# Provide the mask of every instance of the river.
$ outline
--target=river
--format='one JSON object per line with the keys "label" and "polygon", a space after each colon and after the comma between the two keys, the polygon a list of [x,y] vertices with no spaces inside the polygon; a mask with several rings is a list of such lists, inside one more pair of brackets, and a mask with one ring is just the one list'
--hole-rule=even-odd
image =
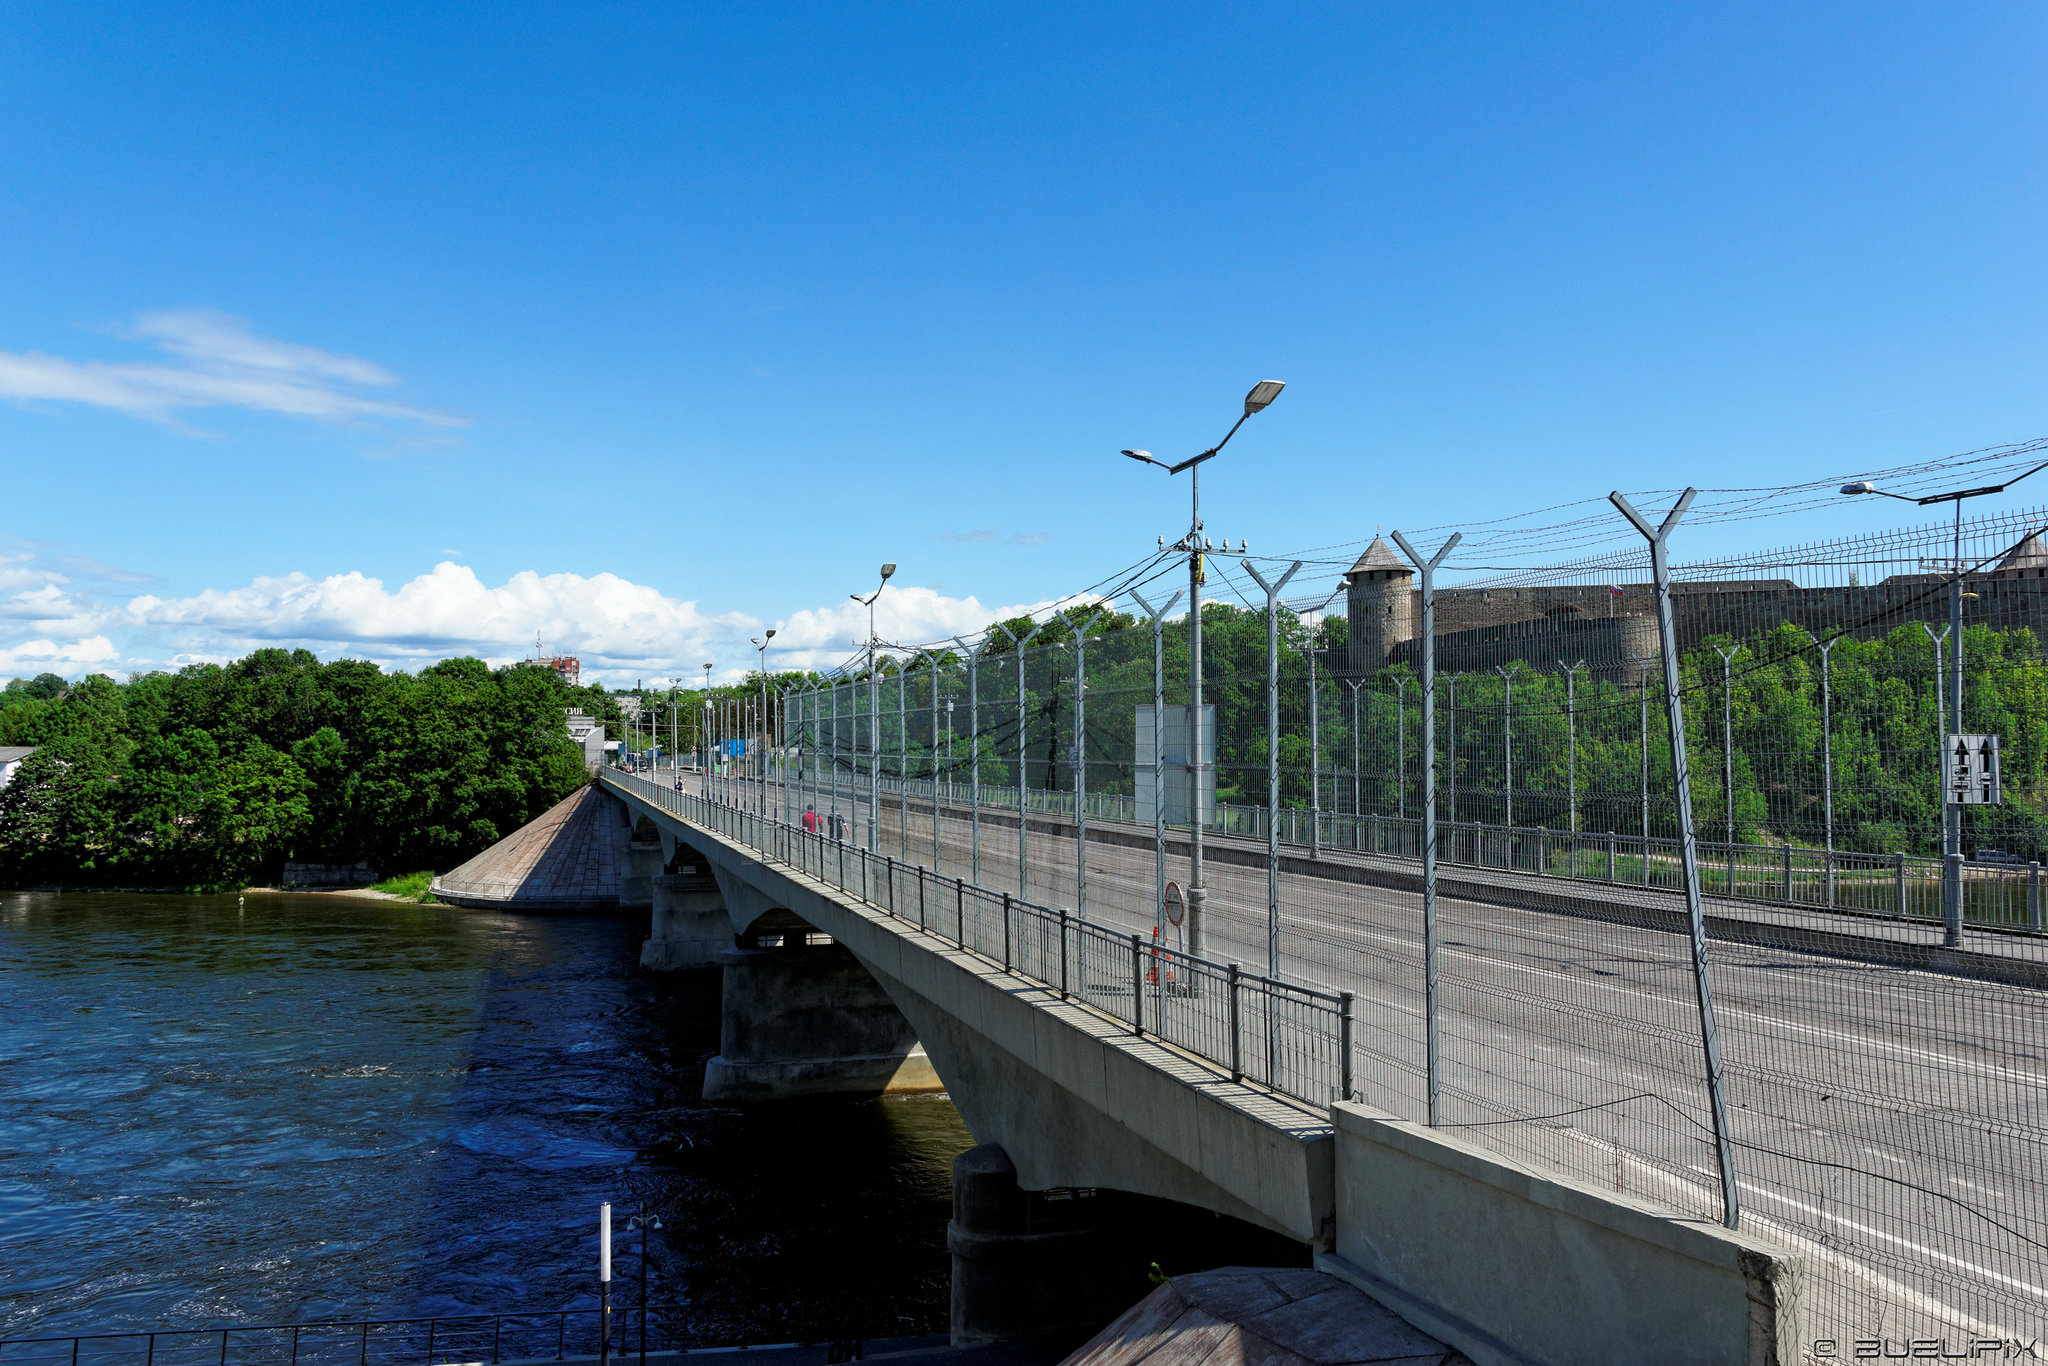
{"label": "river", "polygon": [[[532,917],[319,895],[29,894],[0,894],[0,1336],[67,1334],[133,1327],[569,1308],[595,1303],[596,1208],[608,1199],[620,1223],[643,1204],[665,1223],[649,1260],[653,1303],[686,1302],[696,1343],[786,1340],[823,1306],[857,1301],[868,1336],[945,1329],[950,1161],[972,1141],[944,1097],[789,1105],[742,1112],[701,1103],[702,1064],[718,1047],[716,978],[644,976],[635,967],[645,917]],[[638,1236],[617,1239],[622,1300],[637,1304]]]}

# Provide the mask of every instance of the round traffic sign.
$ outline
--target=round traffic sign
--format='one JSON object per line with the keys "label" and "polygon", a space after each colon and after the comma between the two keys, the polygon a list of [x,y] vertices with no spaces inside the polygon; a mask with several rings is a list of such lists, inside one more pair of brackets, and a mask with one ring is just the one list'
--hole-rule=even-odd
{"label": "round traffic sign", "polygon": [[1185,905],[1181,890],[1177,883],[1169,882],[1165,885],[1164,900],[1164,913],[1167,921],[1178,928],[1183,922]]}

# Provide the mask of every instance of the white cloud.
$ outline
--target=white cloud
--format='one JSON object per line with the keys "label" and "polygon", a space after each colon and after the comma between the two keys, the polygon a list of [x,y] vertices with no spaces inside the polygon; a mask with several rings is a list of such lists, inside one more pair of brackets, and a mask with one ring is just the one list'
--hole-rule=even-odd
{"label": "white cloud", "polygon": [[[969,640],[993,622],[1029,613],[1042,613],[1053,600],[987,608],[974,597],[949,597],[928,587],[885,588],[875,604],[875,634],[882,640],[910,648],[966,636]],[[778,634],[769,655],[771,668],[830,668],[851,659],[868,633],[868,608],[850,600],[830,607],[800,611],[778,624]]]}
{"label": "white cloud", "polygon": [[46,639],[27,640],[0,650],[0,675],[31,677],[44,672],[52,672],[68,676],[99,671],[120,657],[120,653],[108,637],[101,635],[62,644]]}
{"label": "white cloud", "polygon": [[[470,567],[447,561],[394,588],[359,571],[316,578],[302,573],[258,577],[243,587],[205,590],[185,596],[142,594],[119,603],[21,555],[0,555],[0,676],[51,671],[71,676],[96,671],[122,673],[230,660],[266,646],[309,649],[325,658],[354,657],[408,670],[451,655],[474,654],[498,664],[532,656],[537,635],[548,651],[579,656],[586,680],[700,679],[705,660],[715,661],[720,682],[741,677],[757,663],[750,640],[764,624],[743,613],[715,612],[614,575],[516,573],[500,585],[487,585]],[[903,649],[980,633],[991,621],[1045,611],[1053,602],[984,606],[976,597],[950,597],[934,588],[889,585],[875,604],[875,630],[883,640]],[[867,608],[850,601],[795,613],[780,623],[767,659],[770,669],[828,669],[850,661],[869,629]]]}
{"label": "white cloud", "polygon": [[517,658],[531,653],[536,632],[550,652],[578,654],[590,664],[650,668],[696,667],[710,641],[755,629],[754,619],[741,614],[705,614],[695,603],[670,598],[657,589],[608,574],[590,576],[520,572],[498,587],[484,585],[472,568],[445,561],[394,590],[357,571],[318,579],[299,573],[257,579],[243,589],[209,590],[184,598],[138,595],[122,611],[126,624],[146,630],[194,632],[235,645],[289,643],[395,660],[414,661],[469,652],[492,658]]}
{"label": "white cloud", "polygon": [[20,400],[81,403],[158,421],[172,421],[181,410],[229,406],[324,422],[384,421],[442,430],[468,425],[462,417],[372,396],[360,391],[390,388],[398,378],[372,361],[259,336],[242,319],[210,310],[145,312],[120,333],[154,346],[168,362],[124,363],[74,360],[32,352],[0,352],[0,395]]}

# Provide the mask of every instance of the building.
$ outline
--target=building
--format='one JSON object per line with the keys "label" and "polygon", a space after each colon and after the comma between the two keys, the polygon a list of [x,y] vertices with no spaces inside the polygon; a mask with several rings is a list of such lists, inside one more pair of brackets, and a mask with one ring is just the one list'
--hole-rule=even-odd
{"label": "building", "polygon": [[35,747],[13,746],[0,747],[0,788],[4,788],[12,780],[22,761],[35,752]]}
{"label": "building", "polygon": [[568,734],[582,748],[586,768],[594,772],[603,762],[607,747],[603,725],[576,708],[565,709]]}
{"label": "building", "polygon": [[536,665],[554,670],[566,684],[572,687],[579,686],[580,674],[580,658],[575,656],[550,656],[542,654],[530,661]]}

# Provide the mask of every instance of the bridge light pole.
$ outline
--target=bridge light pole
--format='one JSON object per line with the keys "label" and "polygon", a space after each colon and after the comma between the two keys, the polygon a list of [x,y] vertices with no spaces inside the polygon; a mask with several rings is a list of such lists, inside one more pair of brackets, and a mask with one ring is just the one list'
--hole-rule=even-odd
{"label": "bridge light pole", "polygon": [[[1962,733],[1963,649],[1962,626],[1963,572],[1961,549],[1961,504],[1968,498],[1998,493],[2048,467],[2045,461],[1998,485],[1952,491],[1918,498],[1889,492],[1866,480],[1841,486],[1841,495],[1878,495],[1927,507],[1947,500],[1955,504],[1950,593],[1949,629],[1951,642],[1950,734]],[[1961,943],[1963,889],[1958,861],[1961,853],[1960,805],[1945,799],[1943,803],[1943,900],[1945,945],[1955,946]]]}
{"label": "bridge light pole", "polygon": [[892,562],[881,565],[878,588],[870,595],[849,594],[851,599],[866,606],[869,614],[869,629],[867,642],[870,713],[870,799],[868,815],[868,848],[873,851],[878,845],[878,816],[880,797],[879,766],[879,684],[876,675],[876,652],[878,644],[874,621],[874,604],[898,566]]}
{"label": "bridge light pole", "polygon": [[768,745],[767,738],[771,731],[766,683],[765,654],[767,643],[777,633],[773,627],[765,631],[763,638],[753,638],[759,657],[760,718],[763,737],[762,752],[755,766],[760,785],[760,810],[765,816],[768,807],[767,796],[768,777],[767,764]]}
{"label": "bridge light pole", "polygon": [[707,662],[702,666],[705,674],[703,719],[700,728],[699,758],[702,771],[702,794],[707,800],[712,796],[711,781],[712,765],[711,761],[710,718],[712,705],[710,692],[713,663]]}
{"label": "bridge light pole", "polygon": [[1203,875],[1203,842],[1202,777],[1206,767],[1202,745],[1201,585],[1204,581],[1203,558],[1209,548],[1202,536],[1203,525],[1199,513],[1199,465],[1218,454],[1247,418],[1269,406],[1284,387],[1284,381],[1259,381],[1246,396],[1243,413],[1217,445],[1174,465],[1155,459],[1148,451],[1124,449],[1124,456],[1164,469],[1169,476],[1191,471],[1191,520],[1188,534],[1172,548],[1188,555],[1190,594],[1189,631],[1190,659],[1190,694],[1188,771],[1190,782],[1190,872],[1186,898],[1187,944],[1190,955],[1202,956],[1206,947],[1204,910],[1207,893]]}

